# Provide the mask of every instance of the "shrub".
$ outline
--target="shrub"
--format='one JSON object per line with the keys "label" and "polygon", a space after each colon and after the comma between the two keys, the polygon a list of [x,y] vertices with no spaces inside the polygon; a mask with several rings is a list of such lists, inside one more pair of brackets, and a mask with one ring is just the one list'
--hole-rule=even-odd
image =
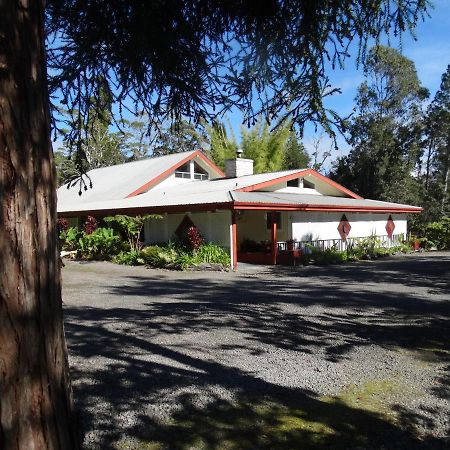
{"label": "shrub", "polygon": [[75,227],[72,227],[60,232],[60,236],[61,246],[63,250],[74,251],[78,249],[78,242],[83,234],[83,232],[79,230]]}
{"label": "shrub", "polygon": [[207,263],[216,264],[220,264],[225,267],[229,267],[231,263],[231,260],[228,252],[221,247],[217,245],[213,244],[204,244],[199,248],[195,254],[195,264]]}
{"label": "shrub", "polygon": [[144,257],[141,252],[133,250],[131,250],[127,252],[122,252],[112,258],[114,263],[133,266],[138,265],[142,265],[146,264],[145,258]]}
{"label": "shrub", "polygon": [[59,218],[57,222],[58,228],[59,233],[67,231],[69,228],[69,222],[64,218]]}
{"label": "shrub", "polygon": [[369,236],[357,242],[353,242],[349,244],[346,251],[348,258],[353,260],[366,259],[370,259],[375,258],[380,255],[383,251],[377,250],[381,248],[381,243],[379,239],[375,236]]}
{"label": "shrub", "polygon": [[199,249],[203,244],[204,240],[198,228],[194,226],[190,226],[187,231],[187,235],[188,243],[190,248],[195,251]]}
{"label": "shrub", "polygon": [[136,252],[142,249],[142,243],[140,240],[141,234],[146,220],[153,219],[162,219],[162,216],[149,214],[150,215],[136,216],[118,215],[110,217],[105,217],[104,220],[105,222],[110,223],[116,226],[126,237],[129,243],[131,249]]}
{"label": "shrub", "polygon": [[304,263],[308,263],[312,260],[314,263],[322,265],[341,263],[347,260],[347,253],[342,251],[338,251],[336,245],[333,246],[322,251],[318,249],[311,245],[306,245],[311,251],[310,255],[305,255]]}
{"label": "shrub", "polygon": [[185,270],[193,266],[199,265],[203,263],[218,264],[228,268],[230,264],[230,258],[227,252],[221,247],[214,244],[205,244],[201,246],[195,251],[190,251],[180,244],[170,243],[164,246],[155,245],[146,247],[139,254],[147,264],[153,267],[160,268],[165,268],[181,270]]}
{"label": "shrub", "polygon": [[179,257],[179,253],[173,244],[169,244],[166,246],[153,246],[145,247],[141,252],[141,254],[146,264],[147,264],[153,267],[162,268],[175,268],[177,258]]}
{"label": "shrub", "polygon": [[87,236],[93,233],[98,227],[98,222],[94,217],[90,216],[88,216],[83,226],[83,229]]}
{"label": "shrub", "polygon": [[430,248],[434,247],[439,250],[450,249],[450,217],[444,217],[436,222],[429,223],[424,226],[421,231],[422,238],[420,243],[426,248]]}
{"label": "shrub", "polygon": [[77,242],[77,256],[85,259],[106,260],[110,260],[122,251],[126,250],[127,246],[121,239],[120,236],[116,235],[112,229],[108,228],[98,228],[90,234],[82,233]]}

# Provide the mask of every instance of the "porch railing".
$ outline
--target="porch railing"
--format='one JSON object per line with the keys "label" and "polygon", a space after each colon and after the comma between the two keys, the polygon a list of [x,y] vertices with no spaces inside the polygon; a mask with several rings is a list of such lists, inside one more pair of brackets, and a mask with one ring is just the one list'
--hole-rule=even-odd
{"label": "porch railing", "polygon": [[[320,251],[323,251],[330,248],[333,248],[339,251],[343,251],[352,246],[357,245],[369,237],[355,237],[344,239],[332,239],[320,240],[304,241],[284,242],[286,241],[277,242],[278,251],[291,250],[299,250],[305,253],[310,253],[312,247]],[[404,239],[404,234],[398,234],[391,237],[390,239],[388,235],[383,235],[373,236],[377,241],[378,245],[385,248],[391,248],[400,245]]]}
{"label": "porch railing", "polygon": [[[190,179],[191,177],[191,172],[175,171],[175,177],[178,178]],[[206,174],[200,173],[194,173],[194,179],[197,180],[208,180],[209,178],[210,177]]]}

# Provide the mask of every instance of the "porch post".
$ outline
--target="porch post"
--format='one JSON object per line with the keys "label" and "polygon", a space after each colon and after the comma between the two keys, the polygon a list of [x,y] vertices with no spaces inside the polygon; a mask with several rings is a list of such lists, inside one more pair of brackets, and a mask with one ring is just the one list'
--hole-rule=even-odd
{"label": "porch post", "polygon": [[272,265],[276,265],[277,261],[277,229],[276,216],[274,212],[270,212],[271,220],[271,239],[272,243],[271,254],[271,263]]}
{"label": "porch post", "polygon": [[231,240],[230,244],[231,250],[231,260],[232,270],[236,272],[237,266],[237,230],[236,211],[232,211],[231,216]]}

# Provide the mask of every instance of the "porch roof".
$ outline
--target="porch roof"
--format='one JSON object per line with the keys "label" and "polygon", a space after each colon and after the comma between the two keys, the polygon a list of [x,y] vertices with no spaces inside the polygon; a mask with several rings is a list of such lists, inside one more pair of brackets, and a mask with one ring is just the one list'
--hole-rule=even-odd
{"label": "porch roof", "polygon": [[110,201],[93,202],[65,203],[59,204],[58,211],[60,215],[74,215],[81,214],[106,215],[123,213],[130,214],[141,214],[146,212],[185,211],[192,209],[202,210],[215,209],[237,209],[329,211],[396,212],[408,213],[420,212],[421,208],[413,206],[372,200],[316,195],[273,192],[236,192],[236,179],[223,179],[210,182],[196,182],[164,189],[155,189],[134,197]]}
{"label": "porch roof", "polygon": [[350,211],[354,210],[369,211],[383,211],[420,212],[423,208],[409,205],[366,199],[358,199],[341,197],[275,192],[231,192],[235,208],[260,209],[277,207],[282,210],[289,209],[327,211]]}

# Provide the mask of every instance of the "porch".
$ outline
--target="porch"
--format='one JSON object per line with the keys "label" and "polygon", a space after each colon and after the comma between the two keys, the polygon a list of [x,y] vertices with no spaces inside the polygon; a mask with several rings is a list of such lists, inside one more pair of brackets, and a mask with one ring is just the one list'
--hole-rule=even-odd
{"label": "porch", "polygon": [[[338,251],[344,251],[360,244],[369,237],[353,237],[355,238],[339,239],[330,239],[306,241],[276,241],[276,250],[274,253],[271,242],[261,242],[259,249],[255,247],[254,251],[238,251],[238,262],[269,265],[279,264],[282,265],[296,265],[300,262],[302,255],[310,254],[315,250],[322,252],[328,249],[332,249]],[[373,236],[376,241],[378,246],[388,249],[400,245],[404,239],[404,234],[398,234],[391,237],[387,235]]]}

